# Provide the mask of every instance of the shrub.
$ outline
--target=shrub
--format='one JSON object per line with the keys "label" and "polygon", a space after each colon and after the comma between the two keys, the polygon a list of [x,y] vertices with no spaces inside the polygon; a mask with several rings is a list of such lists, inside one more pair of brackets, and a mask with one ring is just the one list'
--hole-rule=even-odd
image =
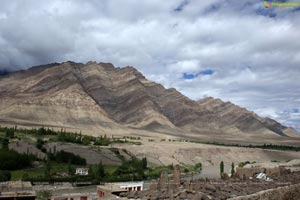
{"label": "shrub", "polygon": [[197,163],[194,168],[197,169],[199,169],[201,172],[202,168],[202,163]]}
{"label": "shrub", "polygon": [[32,155],[30,155],[20,154],[12,150],[3,149],[1,150],[0,151],[0,161],[1,159],[0,166],[0,170],[13,170],[22,169],[31,166],[31,162],[34,160],[36,160],[36,157]]}
{"label": "shrub", "polygon": [[118,177],[122,177],[130,175],[131,177],[132,178],[127,180],[141,180],[145,178],[144,169],[143,162],[146,162],[144,161],[136,159],[138,158],[133,158],[133,159],[128,161],[124,161],[121,166],[119,166],[113,174],[113,175]]}
{"label": "shrub", "polygon": [[72,153],[63,151],[60,151],[56,153],[48,153],[48,158],[53,161],[55,161],[61,163],[68,163],[78,165],[86,165],[86,159],[83,158],[79,156]]}
{"label": "shrub", "polygon": [[7,138],[0,138],[1,144],[1,148],[4,149],[8,149],[9,141],[9,139]]}
{"label": "shrub", "polygon": [[15,134],[15,129],[13,128],[6,128],[5,131],[5,137],[8,138],[14,138]]}
{"label": "shrub", "polygon": [[11,177],[11,173],[8,171],[0,171],[0,182],[10,181]]}

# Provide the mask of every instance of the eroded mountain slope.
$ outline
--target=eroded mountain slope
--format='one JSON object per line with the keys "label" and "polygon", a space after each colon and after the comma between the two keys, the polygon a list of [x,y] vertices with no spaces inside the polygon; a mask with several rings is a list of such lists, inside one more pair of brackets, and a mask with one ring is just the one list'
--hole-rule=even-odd
{"label": "eroded mountain slope", "polygon": [[24,71],[13,72],[0,77],[0,117],[1,123],[10,124],[19,124],[29,126],[40,125],[58,127],[68,127],[83,130],[94,130],[108,134],[113,132],[126,133],[135,130],[142,130],[155,131],[182,135],[188,133],[212,135],[217,136],[228,135],[234,137],[240,134],[246,135],[248,134],[260,136],[281,137],[296,136],[294,131],[271,119],[260,117],[254,113],[228,102],[224,102],[219,99],[208,98],[197,101],[189,99],[173,88],[167,89],[157,83],[148,80],[138,71],[134,67],[115,68],[112,64],[91,62],[85,63],[64,62],[30,68]]}

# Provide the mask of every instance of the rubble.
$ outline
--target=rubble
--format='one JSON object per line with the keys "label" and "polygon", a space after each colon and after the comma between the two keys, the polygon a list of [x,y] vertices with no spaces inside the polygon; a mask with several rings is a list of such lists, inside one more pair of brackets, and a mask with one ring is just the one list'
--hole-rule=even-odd
{"label": "rubble", "polygon": [[[180,180],[180,185],[176,188],[174,188],[174,180],[169,180],[169,177],[164,173],[162,173],[161,180],[159,180],[159,187],[153,187],[149,190],[145,191],[130,193],[126,193],[127,198],[134,199],[139,199],[158,200],[156,199],[168,200],[172,199],[177,200],[181,199],[194,200],[223,200],[231,198],[235,198],[252,194],[262,191],[273,189],[280,187],[286,187],[291,185],[295,185],[300,183],[300,172],[294,172],[282,175],[279,175],[272,177],[272,181],[264,181],[269,179],[265,174],[259,174],[261,179],[256,178],[243,180],[243,179],[232,178],[227,180],[218,179],[204,180],[184,181]],[[168,180],[170,184],[168,186]],[[177,181],[179,180],[175,178]]]}

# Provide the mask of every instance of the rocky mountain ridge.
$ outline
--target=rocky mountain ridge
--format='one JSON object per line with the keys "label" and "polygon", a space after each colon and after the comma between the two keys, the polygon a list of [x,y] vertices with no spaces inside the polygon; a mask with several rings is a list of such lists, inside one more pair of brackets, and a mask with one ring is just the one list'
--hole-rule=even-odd
{"label": "rocky mountain ridge", "polygon": [[160,84],[147,80],[144,75],[132,67],[116,68],[111,63],[103,63],[89,62],[85,64],[67,61],[63,63],[55,63],[31,68],[27,70],[9,73],[0,77],[0,124],[20,124],[26,126],[42,126],[74,128],[81,130],[96,130],[100,133],[110,134],[114,132],[127,133],[136,130],[144,130],[150,132],[172,133],[181,135],[186,133],[222,136],[227,135],[235,137],[241,134],[250,135],[277,137],[283,137],[296,136],[292,130],[271,119],[260,117],[254,113],[230,103],[210,97],[197,101],[189,99],[173,88],[167,89]]}

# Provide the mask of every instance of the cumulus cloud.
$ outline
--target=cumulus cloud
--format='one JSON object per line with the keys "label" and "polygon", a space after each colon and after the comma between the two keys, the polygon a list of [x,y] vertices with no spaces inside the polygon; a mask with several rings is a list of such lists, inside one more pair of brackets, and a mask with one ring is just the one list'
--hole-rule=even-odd
{"label": "cumulus cloud", "polygon": [[[275,118],[286,125],[295,127],[300,131],[300,116],[293,111],[300,108],[300,84],[298,80],[300,75],[300,42],[299,38],[300,22],[299,8],[265,8],[261,0],[248,0],[244,1],[226,0],[197,1],[189,0],[160,1],[156,0],[105,0],[101,1],[67,0],[40,1],[34,0],[2,0],[0,10],[0,69],[15,70],[41,64],[71,60],[79,62],[86,62],[90,60],[105,62],[111,62],[117,66],[133,65],[145,74],[148,78],[161,83],[167,87],[175,87],[183,93],[193,99],[198,99],[208,96],[213,96],[230,101],[254,111],[261,115]],[[214,72],[208,76],[196,75],[206,70],[211,70]],[[184,74],[195,74],[191,79],[185,79]]]}

